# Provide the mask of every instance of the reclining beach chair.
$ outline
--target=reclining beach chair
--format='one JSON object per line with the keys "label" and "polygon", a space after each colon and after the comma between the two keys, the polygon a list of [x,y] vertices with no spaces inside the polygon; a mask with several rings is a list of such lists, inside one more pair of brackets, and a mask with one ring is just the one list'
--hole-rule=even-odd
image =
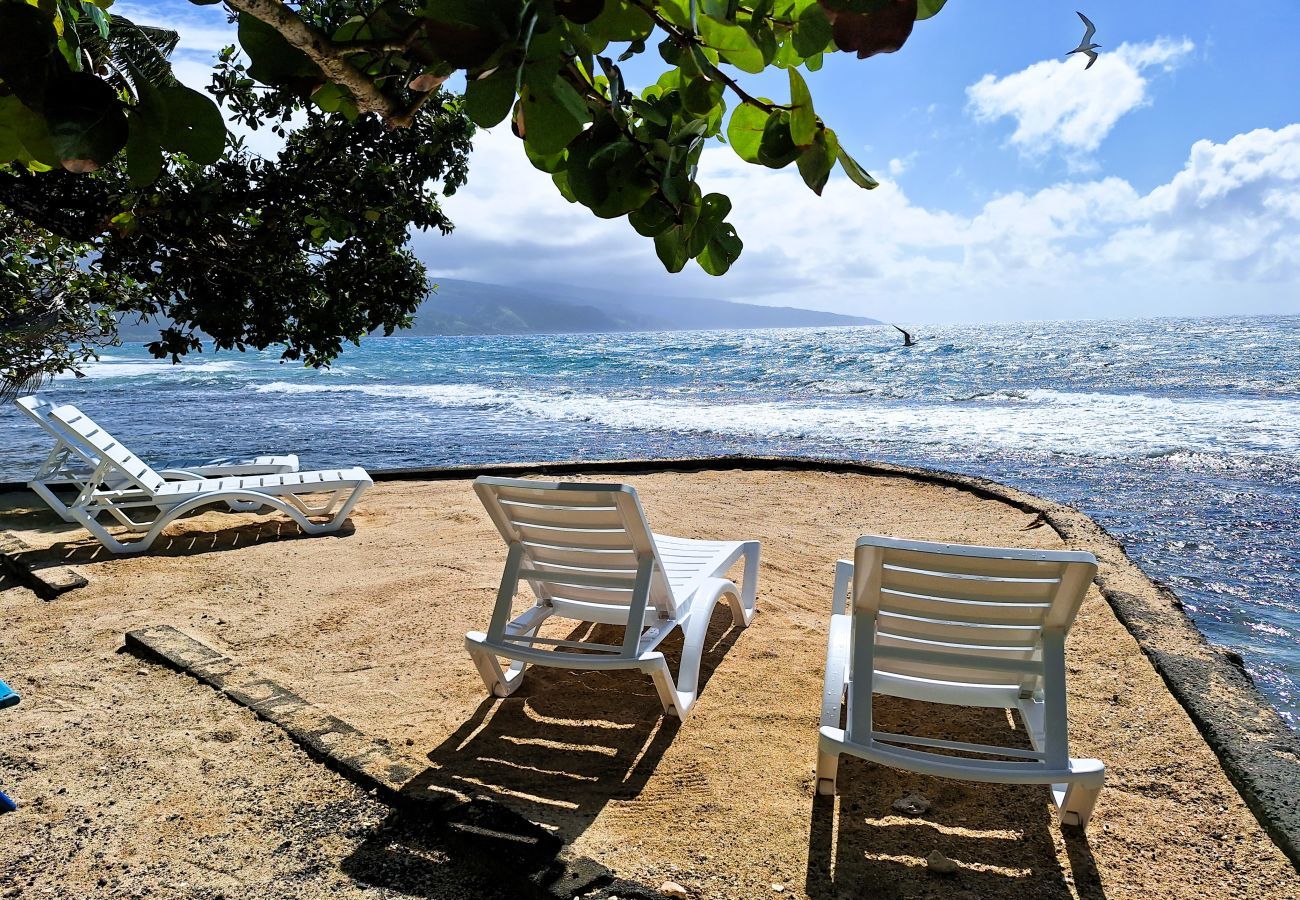
{"label": "reclining beach chair", "polygon": [[[69,522],[77,521],[55,489],[63,487],[79,492],[85,489],[88,480],[102,461],[99,455],[90,453],[78,441],[66,434],[57,423],[51,420],[48,413],[55,405],[37,394],[16,400],[17,407],[55,440],[53,448],[28,484],[62,520]],[[272,475],[299,471],[298,456],[291,455],[261,455],[249,457],[226,457],[167,461],[157,471],[165,480],[196,480],[234,476]],[[237,511],[247,511],[237,502],[231,505]],[[113,487],[122,487],[126,482],[119,482]]]}
{"label": "reclining beach chair", "polygon": [[[44,410],[48,418],[80,459],[95,467],[85,478],[75,499],[65,507],[70,518],[87,529],[111,552],[122,554],[144,552],[170,522],[204,506],[219,503],[245,513],[269,506],[288,515],[308,534],[319,534],[339,529],[372,481],[362,468],[167,481],[73,406],[63,405]],[[116,539],[98,520],[104,513],[141,537],[128,543]],[[146,518],[138,520],[132,516],[142,512]]]}
{"label": "reclining beach chair", "polygon": [[[647,525],[635,490],[626,485],[569,483],[479,477],[474,488],[510,549],[488,631],[467,633],[466,646],[491,694],[505,698],[517,689],[529,664],[588,670],[637,669],[651,676],[666,712],[684,719],[695,702],[703,647],[712,611],[722,597],[729,601],[734,625],[747,626],[754,616],[759,555],[758,541],[728,542],[692,540],[653,534]],[[625,627],[622,645],[538,637],[539,626],[551,616]],[[684,632],[679,674],[674,684],[659,644],[678,626]],[[520,581],[526,581],[537,601],[511,620],[512,603]],[[721,576],[744,557],[743,590]],[[499,659],[511,661],[505,671]]]}
{"label": "reclining beach chair", "polygon": [[[838,562],[824,688],[817,771],[819,794],[834,794],[840,754],[845,753],[894,767],[934,776],[1009,784],[1050,784],[1062,825],[1086,826],[1105,779],[1102,761],[1068,757],[1064,640],[1096,571],[1096,559],[1087,552],[1026,550],[934,543],[865,536],[857,542],[854,561]],[[1019,710],[1033,750],[918,737],[874,731],[872,711],[873,693],[935,703]]]}

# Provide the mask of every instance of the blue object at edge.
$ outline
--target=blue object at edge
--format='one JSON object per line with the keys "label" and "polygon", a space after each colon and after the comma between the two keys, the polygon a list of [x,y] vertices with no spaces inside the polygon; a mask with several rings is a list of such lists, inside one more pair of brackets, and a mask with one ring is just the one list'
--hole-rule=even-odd
{"label": "blue object at edge", "polygon": [[21,697],[0,679],[0,709],[18,704]]}

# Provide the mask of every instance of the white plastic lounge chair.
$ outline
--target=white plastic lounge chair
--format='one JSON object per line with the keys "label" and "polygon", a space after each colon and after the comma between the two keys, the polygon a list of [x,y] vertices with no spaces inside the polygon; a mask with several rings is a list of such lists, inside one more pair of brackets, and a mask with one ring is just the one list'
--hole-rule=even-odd
{"label": "white plastic lounge chair", "polygon": [[[819,794],[834,794],[840,754],[846,753],[891,766],[935,776],[1009,784],[1050,784],[1062,825],[1086,826],[1105,779],[1101,760],[1069,758],[1064,649],[1065,638],[1097,567],[1095,558],[1087,552],[1026,550],[934,543],[865,536],[857,542],[854,562],[838,562],[823,701],[817,770]],[[873,731],[872,692],[928,702],[1020,710],[1033,751]]]}
{"label": "white plastic lounge chair", "polygon": [[[102,461],[98,454],[90,453],[86,447],[62,430],[60,425],[50,419],[48,412],[55,406],[43,397],[33,395],[16,400],[17,407],[51,436],[55,442],[53,448],[28,484],[65,522],[77,521],[55,488],[64,487],[80,492],[87,486],[87,481]],[[157,472],[167,481],[290,473],[299,471],[298,456],[291,455],[262,455],[250,457],[225,457],[167,461]],[[238,511],[247,511],[242,504],[235,503],[231,506]],[[112,486],[125,486],[123,482]]]}
{"label": "white plastic lounge chair", "polygon": [[[703,647],[712,611],[719,599],[727,598],[735,625],[748,626],[754,614],[760,548],[757,541],[729,542],[692,540],[653,534],[647,526],[635,489],[626,485],[570,483],[479,477],[474,488],[510,549],[488,631],[467,633],[466,646],[490,692],[502,698],[516,691],[529,664],[591,670],[636,669],[651,675],[666,712],[685,718],[695,702]],[[625,627],[622,645],[540,638],[539,625],[552,616]],[[678,626],[683,630],[683,648],[675,685],[659,644]],[[537,602],[511,621],[512,602],[521,579],[529,584]],[[744,557],[743,589],[722,577],[739,558]],[[499,657],[511,661],[503,671]]]}
{"label": "white plastic lounge chair", "polygon": [[[121,554],[144,552],[171,521],[203,506],[220,503],[248,512],[268,506],[287,514],[309,535],[338,530],[372,480],[363,468],[168,481],[71,405],[48,408],[46,415],[83,460],[96,463],[76,498],[66,508],[73,520],[87,529],[110,551]],[[129,530],[143,535],[130,543],[117,540],[97,519],[106,513]],[[141,511],[147,516],[141,521],[132,517]]]}

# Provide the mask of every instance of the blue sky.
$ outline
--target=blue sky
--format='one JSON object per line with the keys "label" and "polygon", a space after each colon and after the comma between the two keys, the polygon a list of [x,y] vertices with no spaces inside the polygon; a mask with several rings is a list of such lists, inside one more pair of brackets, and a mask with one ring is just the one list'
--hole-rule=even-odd
{"label": "blue sky", "polygon": [[[506,283],[548,282],[798,305],[907,321],[959,321],[1195,314],[1300,313],[1300,58],[1300,3],[1288,0],[1235,4],[1165,0],[951,0],[937,17],[919,24],[903,51],[862,61],[839,53],[809,79],[819,112],[883,186],[868,194],[837,178],[818,199],[793,174],[745,166],[721,144],[704,155],[702,183],[732,196],[745,253],[729,275],[714,280],[692,266],[676,277],[662,272],[650,245],[622,221],[602,222],[559,198],[546,176],[531,169],[506,127],[479,135],[468,187],[445,204],[458,227],[454,236],[418,235],[414,244],[433,275]],[[234,39],[219,6],[197,7],[181,0],[133,0],[116,4],[115,12],[180,30],[179,74],[199,85],[215,48]],[[1094,19],[1103,56],[1088,72],[1081,57],[1063,58],[1083,34],[1076,7]],[[756,92],[784,98],[784,74],[743,79]],[[653,80],[657,58],[635,67],[632,79]]]}

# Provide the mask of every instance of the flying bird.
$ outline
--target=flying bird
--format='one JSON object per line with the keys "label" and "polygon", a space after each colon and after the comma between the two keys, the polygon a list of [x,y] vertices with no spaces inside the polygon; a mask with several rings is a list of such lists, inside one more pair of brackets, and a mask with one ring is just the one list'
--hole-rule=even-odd
{"label": "flying bird", "polygon": [[915,342],[911,334],[897,325],[891,325],[897,330],[904,335],[904,347],[909,347],[914,346]]}
{"label": "flying bird", "polygon": [[1095,51],[1102,46],[1091,42],[1096,30],[1095,26],[1081,11],[1076,13],[1086,26],[1085,33],[1078,47],[1067,54],[1083,53],[1090,58],[1084,69],[1090,68],[1096,61],[1099,54]]}

